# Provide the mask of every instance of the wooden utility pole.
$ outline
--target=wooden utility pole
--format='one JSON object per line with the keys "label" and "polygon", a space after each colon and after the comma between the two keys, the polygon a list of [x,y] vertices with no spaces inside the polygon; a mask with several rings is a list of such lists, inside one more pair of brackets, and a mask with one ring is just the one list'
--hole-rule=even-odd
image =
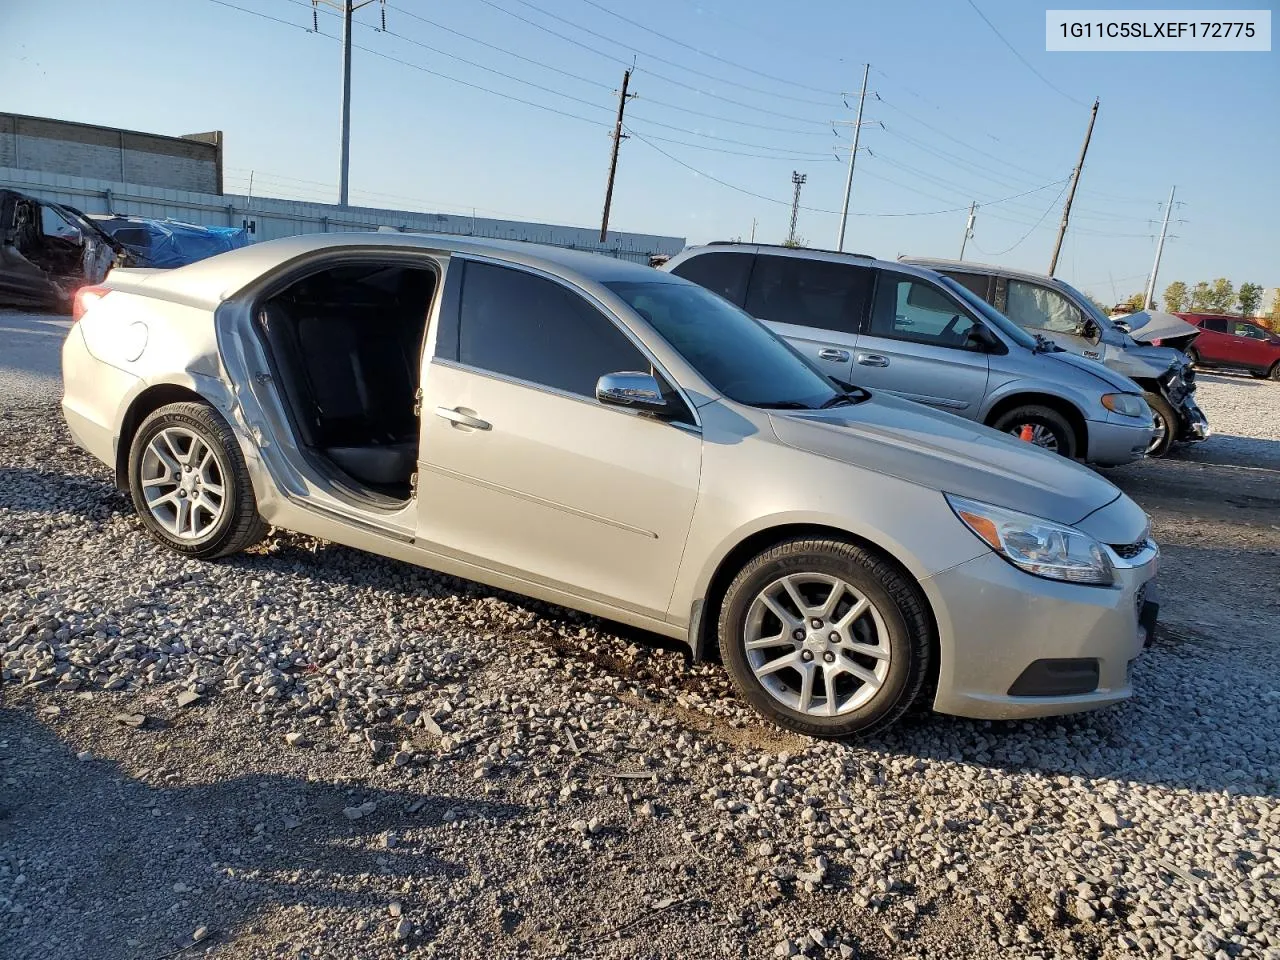
{"label": "wooden utility pole", "polygon": [[856,118],[853,125],[853,136],[842,209],[838,235],[837,250],[843,251],[852,183],[858,149],[860,130],[866,97],[869,72],[869,63],[864,65],[864,74]]}
{"label": "wooden utility pole", "polygon": [[960,251],[959,259],[963,261],[967,240],[973,237],[976,214],[976,200],[970,206],[964,234]]}
{"label": "wooden utility pole", "polygon": [[1174,198],[1176,189],[1176,185],[1171,189],[1157,246],[1152,270],[1145,290],[1143,308],[1147,310],[1152,309],[1157,278],[1171,213],[1174,203]]}
{"label": "wooden utility pole", "polygon": [[1096,118],[1100,101],[1095,99],[1078,163],[1073,172],[1069,191],[1065,203],[1060,225],[1048,271],[1049,276],[1053,276],[1067,228],[1072,204],[1074,198]]}
{"label": "wooden utility pole", "polygon": [[623,122],[626,103],[629,98],[628,91],[629,79],[632,71],[629,67],[624,72],[619,98],[615,130],[612,136],[613,140],[599,242],[605,243],[607,239],[608,226],[620,144],[627,136],[623,131]]}

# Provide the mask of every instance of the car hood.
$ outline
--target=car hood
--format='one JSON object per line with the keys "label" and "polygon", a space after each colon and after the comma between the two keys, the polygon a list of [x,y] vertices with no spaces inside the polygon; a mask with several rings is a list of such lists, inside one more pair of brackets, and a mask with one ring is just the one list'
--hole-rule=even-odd
{"label": "car hood", "polygon": [[1121,392],[1134,392],[1136,387],[1127,377],[1112,370],[1101,362],[1080,356],[1067,350],[1039,354],[1054,361],[1066,364],[1084,372],[1092,375],[1114,389]]}
{"label": "car hood", "polygon": [[1199,335],[1199,328],[1171,314],[1157,311],[1144,311],[1112,317],[1112,321],[1122,320],[1130,327],[1129,336],[1134,340],[1145,343],[1158,339],[1162,340],[1187,336]]}
{"label": "car hood", "polygon": [[860,403],[816,411],[770,411],[770,418],[776,438],[785,445],[947,493],[952,493],[1067,524],[1076,523],[1122,495],[1115,486],[1087,468],[1027,443],[964,419],[879,392],[873,398]]}

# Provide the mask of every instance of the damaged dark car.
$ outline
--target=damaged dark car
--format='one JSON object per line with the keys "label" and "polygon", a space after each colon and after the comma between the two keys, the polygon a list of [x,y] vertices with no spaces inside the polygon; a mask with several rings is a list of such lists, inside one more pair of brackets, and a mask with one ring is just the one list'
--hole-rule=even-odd
{"label": "damaged dark car", "polygon": [[127,252],[74,208],[32,197],[12,190],[0,189],[0,305],[69,311],[76,290],[83,286],[99,283],[114,265],[132,265]]}

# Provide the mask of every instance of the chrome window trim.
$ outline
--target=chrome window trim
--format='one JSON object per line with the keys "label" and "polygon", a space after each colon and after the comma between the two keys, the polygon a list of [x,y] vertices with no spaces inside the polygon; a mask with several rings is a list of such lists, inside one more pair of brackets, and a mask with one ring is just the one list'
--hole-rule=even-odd
{"label": "chrome window trim", "polygon": [[[691,426],[700,434],[702,425],[697,409],[679,382],[615,312],[592,293],[561,276],[543,269],[484,255],[469,253],[456,253],[450,260],[482,263],[526,273],[555,283],[587,301],[625,336],[673,388],[682,400],[694,421],[692,425],[673,421],[662,421],[684,429]],[[441,362],[453,367],[570,399],[576,400],[614,411],[639,416],[639,412],[602,404],[593,397],[588,397],[538,383],[480,368],[473,365],[433,356],[431,362]],[[637,322],[644,323],[637,315]],[[459,343],[462,335],[459,328]]]}

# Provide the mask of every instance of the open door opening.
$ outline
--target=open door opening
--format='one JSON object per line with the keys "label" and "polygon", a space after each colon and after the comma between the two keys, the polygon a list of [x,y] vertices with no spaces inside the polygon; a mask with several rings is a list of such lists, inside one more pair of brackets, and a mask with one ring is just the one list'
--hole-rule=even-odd
{"label": "open door opening", "polygon": [[415,400],[419,384],[421,352],[432,298],[439,284],[435,270],[397,263],[363,262],[336,266],[306,276],[260,304],[257,325],[268,346],[281,392],[291,415],[299,448],[356,483],[357,488],[379,500],[406,501],[412,496],[411,482],[416,468],[419,437]]}

